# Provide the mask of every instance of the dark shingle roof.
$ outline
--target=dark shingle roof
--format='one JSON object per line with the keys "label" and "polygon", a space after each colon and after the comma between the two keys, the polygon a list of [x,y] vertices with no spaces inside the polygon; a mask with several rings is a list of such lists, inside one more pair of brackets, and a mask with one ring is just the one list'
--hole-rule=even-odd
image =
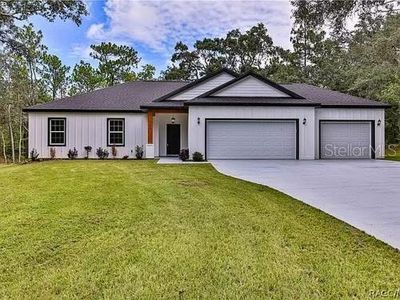
{"label": "dark shingle roof", "polygon": [[291,105],[325,107],[356,107],[381,108],[390,107],[387,104],[349,95],[342,93],[305,84],[283,84],[280,86],[303,98],[279,98],[257,97],[248,98],[242,97],[212,97],[212,96],[196,98],[189,101],[159,101],[160,97],[169,94],[178,89],[182,89],[189,82],[179,81],[137,81],[117,85],[88,93],[62,99],[51,102],[30,107],[24,110],[29,112],[40,111],[110,111],[139,112],[143,109],[154,108],[182,108],[185,104],[190,105],[280,105],[287,106]]}
{"label": "dark shingle roof", "polygon": [[282,86],[286,88],[312,102],[320,103],[324,107],[342,107],[340,106],[349,107],[389,107],[389,105],[381,102],[374,101],[367,99],[349,95],[347,94],[306,84],[297,83],[299,84],[282,84]]}
{"label": "dark shingle roof", "polygon": [[97,90],[87,93],[65,98],[43,104],[39,104],[28,108],[26,111],[140,111],[140,106],[145,105],[162,96],[186,85],[189,82],[179,81],[134,81]]}

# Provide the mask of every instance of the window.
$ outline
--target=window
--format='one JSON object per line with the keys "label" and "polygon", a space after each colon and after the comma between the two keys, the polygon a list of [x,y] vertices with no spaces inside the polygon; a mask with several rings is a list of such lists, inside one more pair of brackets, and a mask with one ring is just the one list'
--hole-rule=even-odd
{"label": "window", "polygon": [[66,119],[64,118],[49,118],[48,121],[48,142],[49,146],[65,146],[66,144]]}
{"label": "window", "polygon": [[107,130],[108,134],[108,146],[114,146],[112,145],[119,146],[124,146],[125,138],[125,119],[108,119],[107,122],[108,122],[108,126]]}

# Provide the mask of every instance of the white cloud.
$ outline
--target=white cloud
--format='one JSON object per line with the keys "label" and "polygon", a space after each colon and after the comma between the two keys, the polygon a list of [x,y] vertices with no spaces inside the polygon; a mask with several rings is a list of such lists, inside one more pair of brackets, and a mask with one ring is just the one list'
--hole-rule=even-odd
{"label": "white cloud", "polygon": [[72,46],[72,51],[71,49],[70,55],[78,60],[83,60],[88,62],[92,62],[93,59],[90,56],[91,49],[90,46],[85,45],[81,44],[77,44]]}
{"label": "white cloud", "polygon": [[100,23],[101,24],[92,24],[89,28],[86,34],[88,38],[98,40],[96,39],[100,39],[105,35],[104,28],[104,24]]}
{"label": "white cloud", "polygon": [[133,0],[129,1],[121,0],[107,0],[105,7],[105,12],[108,18],[105,23],[92,24],[87,33],[88,38],[96,40],[103,39],[117,39],[130,40],[135,44],[139,44],[149,48],[154,51],[165,54],[171,51],[176,42],[181,40],[191,46],[198,38],[222,36],[232,29],[238,28],[244,30],[260,22],[265,23],[276,44],[286,47],[290,47],[289,37],[291,26],[290,14],[292,9],[288,0],[246,1],[242,0],[230,1],[204,1],[200,0],[190,1],[153,1]]}

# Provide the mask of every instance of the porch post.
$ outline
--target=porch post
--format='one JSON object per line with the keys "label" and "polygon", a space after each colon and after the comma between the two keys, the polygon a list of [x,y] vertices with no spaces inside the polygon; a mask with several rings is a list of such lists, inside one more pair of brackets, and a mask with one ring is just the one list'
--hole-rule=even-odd
{"label": "porch post", "polygon": [[147,114],[147,142],[145,152],[145,157],[148,158],[154,158],[154,153],[153,134],[153,122],[154,112],[150,110]]}
{"label": "porch post", "polygon": [[147,141],[148,144],[153,144],[153,114],[155,114],[151,111],[148,111],[147,115],[148,121]]}

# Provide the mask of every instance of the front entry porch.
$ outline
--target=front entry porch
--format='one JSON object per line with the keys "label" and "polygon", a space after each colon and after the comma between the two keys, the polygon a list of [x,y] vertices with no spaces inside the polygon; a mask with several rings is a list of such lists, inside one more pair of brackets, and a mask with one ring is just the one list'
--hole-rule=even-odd
{"label": "front entry porch", "polygon": [[188,148],[188,113],[186,109],[182,108],[183,109],[150,109],[147,113],[147,119],[148,123],[147,127],[147,131],[146,158],[150,158],[170,156],[178,156],[181,149]]}

